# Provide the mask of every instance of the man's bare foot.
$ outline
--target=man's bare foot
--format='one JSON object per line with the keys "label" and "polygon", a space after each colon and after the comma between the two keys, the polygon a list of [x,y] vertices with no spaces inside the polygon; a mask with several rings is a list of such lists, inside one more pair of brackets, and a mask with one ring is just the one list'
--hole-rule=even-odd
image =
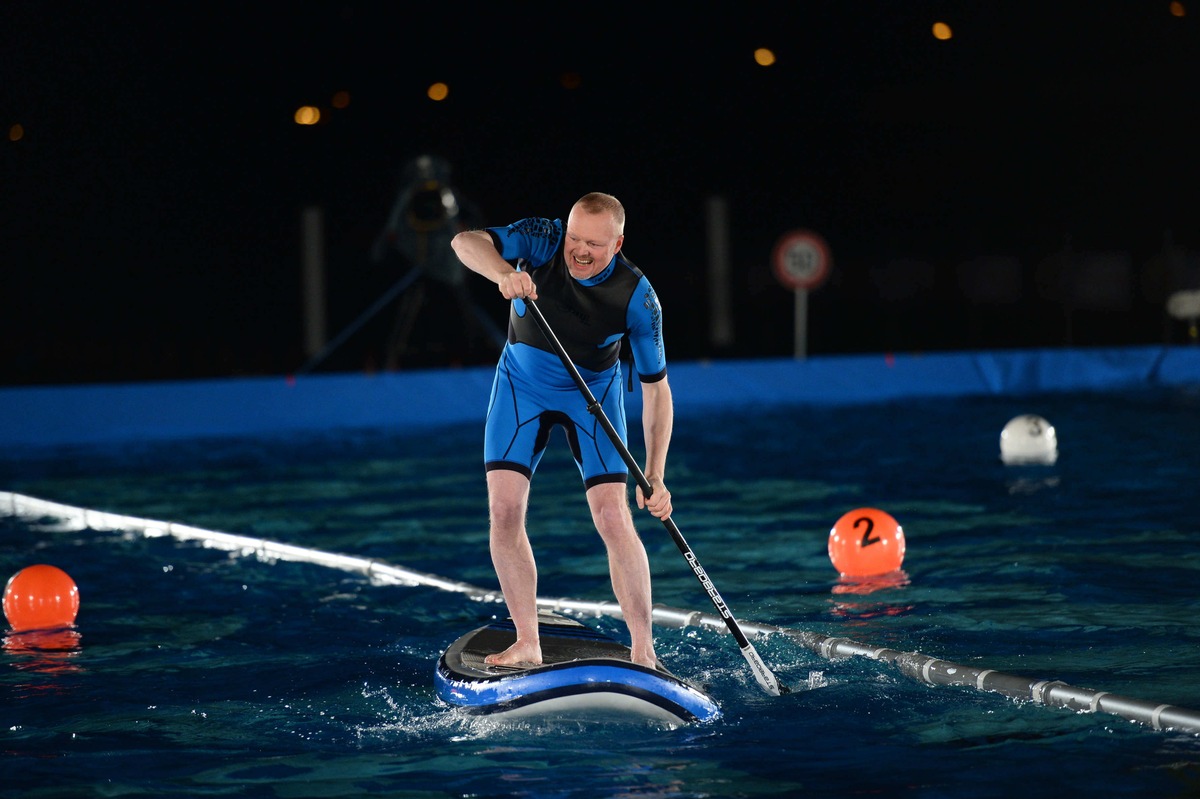
{"label": "man's bare foot", "polygon": [[643,653],[634,653],[631,657],[631,661],[636,664],[652,669],[657,669],[659,664],[656,656],[652,650],[648,655]]}
{"label": "man's bare foot", "polygon": [[484,659],[485,664],[502,666],[539,665],[543,662],[539,642],[532,643],[517,641],[504,651],[487,655]]}

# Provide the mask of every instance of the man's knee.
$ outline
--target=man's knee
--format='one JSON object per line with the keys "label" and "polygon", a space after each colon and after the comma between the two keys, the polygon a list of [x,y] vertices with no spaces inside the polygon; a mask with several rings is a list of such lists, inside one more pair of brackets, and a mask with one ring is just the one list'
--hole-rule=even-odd
{"label": "man's knee", "polygon": [[618,536],[625,534],[636,534],[633,523],[628,503],[623,494],[619,494],[614,498],[606,498],[592,503],[592,510],[593,520],[597,529],[603,537]]}
{"label": "man's knee", "polygon": [[509,493],[493,492],[489,498],[489,510],[492,526],[507,529],[519,529],[524,525],[525,505],[522,496]]}
{"label": "man's knee", "polygon": [[489,509],[494,518],[497,514],[507,517],[516,514],[523,517],[529,493],[529,478],[520,472],[509,469],[489,469],[487,476]]}

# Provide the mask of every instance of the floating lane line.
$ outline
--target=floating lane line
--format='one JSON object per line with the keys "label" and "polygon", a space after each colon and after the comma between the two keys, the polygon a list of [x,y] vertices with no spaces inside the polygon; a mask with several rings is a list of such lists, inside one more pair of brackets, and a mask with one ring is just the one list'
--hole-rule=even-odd
{"label": "floating lane line", "polygon": [[224,550],[266,561],[276,560],[311,563],[363,575],[380,584],[433,587],[442,590],[466,594],[476,601],[502,602],[499,592],[366,558],[335,553],[268,540],[206,529],[180,523],[147,519],[77,507],[7,492],[0,492],[0,513],[36,521],[40,529],[61,532],[89,529],[100,531],[115,530],[136,532],[147,538],[165,537],[198,542],[204,547]]}
{"label": "floating lane line", "polygon": [[[872,646],[844,638],[750,622],[740,623],[745,633],[758,636],[783,635],[827,660],[862,657],[891,666],[909,678],[929,684],[972,688],[1018,700],[1085,713],[1107,713],[1157,729],[1200,734],[1200,711],[1072,686],[1059,680],[1033,679],[989,669],[970,667],[919,653]],[[86,529],[132,531],[149,538],[166,536],[269,561],[307,562],[363,575],[376,584],[429,587],[465,595],[478,602],[503,603],[500,592],[363,557],[339,554],[262,539],[216,531],[173,522],[151,520],[68,505],[9,492],[0,492],[0,514],[25,519],[43,531],[64,532]],[[652,611],[655,624],[670,628],[698,627],[728,633],[724,619],[717,615],[655,604]],[[619,604],[564,598],[537,598],[539,608],[570,615],[622,618]]]}

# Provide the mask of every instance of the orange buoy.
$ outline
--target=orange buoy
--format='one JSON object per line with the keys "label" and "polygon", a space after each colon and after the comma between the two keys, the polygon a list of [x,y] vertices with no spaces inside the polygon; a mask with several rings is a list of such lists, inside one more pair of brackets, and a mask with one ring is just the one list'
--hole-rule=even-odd
{"label": "orange buoy", "polygon": [[10,578],[5,589],[3,607],[5,616],[15,632],[66,627],[74,623],[80,604],[78,588],[72,578],[60,568],[51,565],[39,564],[24,568]]}
{"label": "orange buoy", "polygon": [[832,563],[842,575],[858,577],[885,574],[899,569],[904,559],[906,545],[903,530],[894,518],[884,511],[872,508],[859,508],[844,514],[831,529],[828,542],[828,552]]}

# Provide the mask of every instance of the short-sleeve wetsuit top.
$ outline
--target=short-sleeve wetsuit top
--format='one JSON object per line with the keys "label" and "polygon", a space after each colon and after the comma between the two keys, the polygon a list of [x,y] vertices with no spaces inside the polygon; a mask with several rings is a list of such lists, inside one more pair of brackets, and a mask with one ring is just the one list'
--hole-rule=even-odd
{"label": "short-sleeve wetsuit top", "polygon": [[[570,275],[563,252],[565,227],[561,219],[526,218],[505,227],[487,228],[501,257],[530,272],[538,291],[538,307],[624,442],[626,434],[620,355],[621,339],[628,335],[635,369],[642,383],[657,382],[666,376],[661,307],[653,288],[639,269],[619,253],[607,267],[590,279],[580,280]],[[485,426],[485,469],[511,469],[532,477],[554,426],[562,426],[586,486],[627,480],[628,468],[597,419],[587,410],[585,398],[521,299],[512,301],[508,338],[498,364]]]}

